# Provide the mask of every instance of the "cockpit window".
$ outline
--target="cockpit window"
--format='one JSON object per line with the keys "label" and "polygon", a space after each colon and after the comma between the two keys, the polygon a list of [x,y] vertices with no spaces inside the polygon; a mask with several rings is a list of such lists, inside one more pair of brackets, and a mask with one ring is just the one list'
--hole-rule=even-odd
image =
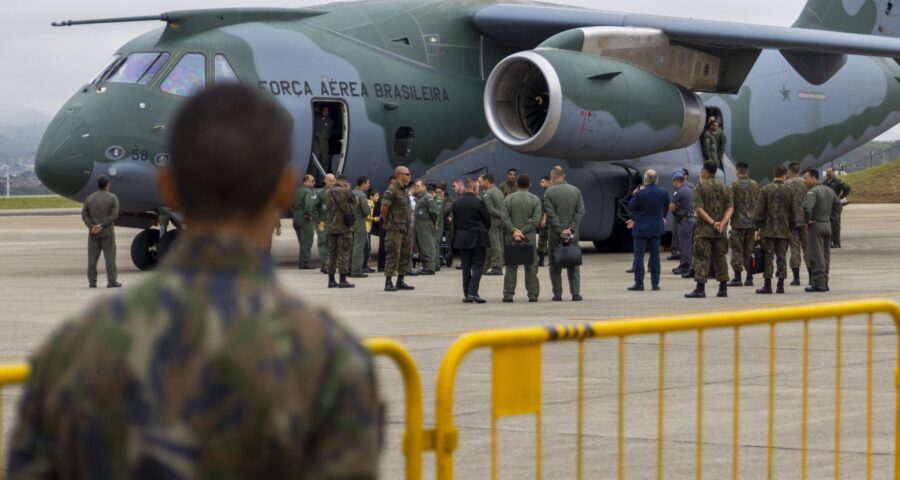
{"label": "cockpit window", "polygon": [[109,69],[121,59],[121,55],[114,55],[111,59],[107,61],[104,65],[93,78],[90,83],[92,84],[95,83],[103,77],[107,75]]}
{"label": "cockpit window", "polygon": [[189,96],[203,89],[205,85],[205,69],[206,59],[204,55],[195,53],[188,53],[183,56],[162,83],[159,88],[164,92],[180,96]]}
{"label": "cockpit window", "polygon": [[112,83],[145,84],[149,83],[153,77],[162,67],[169,58],[169,53],[163,53],[155,52],[153,53],[137,53],[129,55],[117,68],[115,72],[110,76],[108,81]]}
{"label": "cockpit window", "polygon": [[221,54],[217,54],[215,57],[215,84],[228,83],[237,83],[240,81],[225,56]]}

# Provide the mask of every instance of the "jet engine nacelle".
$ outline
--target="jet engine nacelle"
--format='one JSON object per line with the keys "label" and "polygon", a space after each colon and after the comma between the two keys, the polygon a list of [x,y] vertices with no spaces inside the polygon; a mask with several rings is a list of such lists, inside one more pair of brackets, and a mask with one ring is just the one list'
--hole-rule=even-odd
{"label": "jet engine nacelle", "polygon": [[493,70],[487,82],[484,101],[487,120],[493,132],[501,142],[521,153],[572,160],[615,160],[630,159],[663,151],[686,147],[694,143],[702,134],[706,117],[704,105],[696,94],[647,71],[606,57],[562,50],[540,48],[515,54],[501,61]]}

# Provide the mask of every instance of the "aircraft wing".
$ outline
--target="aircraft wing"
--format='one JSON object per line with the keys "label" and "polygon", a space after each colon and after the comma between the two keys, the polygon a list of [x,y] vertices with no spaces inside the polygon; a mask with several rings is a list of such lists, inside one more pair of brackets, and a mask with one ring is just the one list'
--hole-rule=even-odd
{"label": "aircraft wing", "polygon": [[667,37],[670,45],[680,45],[708,53],[725,62],[723,70],[738,69],[743,75],[736,75],[712,88],[700,88],[706,91],[737,91],[762,49],[776,49],[781,51],[796,70],[810,82],[816,84],[824,83],[843,66],[847,54],[900,58],[900,39],[831,31],[769,26],[640,14],[632,14],[538,5],[495,4],[475,11],[472,17],[475,27],[483,34],[503,43],[524,48],[535,48],[550,37],[572,29],[599,27],[631,29],[637,28],[657,30]]}

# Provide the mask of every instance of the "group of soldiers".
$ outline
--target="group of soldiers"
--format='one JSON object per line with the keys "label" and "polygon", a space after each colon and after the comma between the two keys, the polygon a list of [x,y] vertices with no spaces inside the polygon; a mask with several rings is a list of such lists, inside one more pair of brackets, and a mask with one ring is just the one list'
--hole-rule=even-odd
{"label": "group of soldiers", "polygon": [[[694,187],[687,180],[685,171],[676,171],[673,175],[674,194],[670,208],[675,218],[675,242],[672,259],[678,259],[681,263],[672,273],[696,280],[696,289],[685,295],[688,299],[706,297],[705,285],[709,277],[719,281],[718,297],[727,297],[727,287],[753,286],[754,250],[758,241],[762,248],[764,285],[755,291],[759,294],[773,294],[773,276],[776,281],[774,293],[784,294],[788,264],[792,274],[791,285],[799,287],[801,266],[805,265],[809,278],[808,292],[829,292],[830,248],[840,248],[840,218],[842,203],[850,189],[828,169],[826,183],[820,183],[818,170],[811,168],[802,173],[799,163],[775,166],[772,182],[761,188],[756,181],[749,178],[749,166],[742,162],[737,165],[738,179],[729,187],[716,178],[717,164],[711,161],[704,164],[700,183]],[[734,276],[729,276],[727,255],[730,246],[730,264]]]}
{"label": "group of soldiers", "polygon": [[[296,192],[292,204],[293,226],[300,244],[298,266],[300,270],[315,269],[310,263],[312,244],[317,239],[321,273],[328,274],[328,288],[354,288],[347,278],[364,278],[377,270],[369,267],[371,236],[375,230],[381,232],[382,253],[378,271],[385,273],[385,291],[414,290],[405,280],[410,275],[433,275],[450,262],[453,201],[464,193],[464,180],[458,179],[452,183],[452,193],[443,182],[430,184],[423,180],[411,182],[409,168],[401,166],[396,168],[383,195],[372,189],[368,177],[359,177],[353,190],[346,177],[327,174],[321,188],[315,188],[316,177],[307,174]],[[543,201],[530,193],[530,179],[521,187],[517,169],[509,169],[505,182],[497,185],[493,174],[487,173],[477,177],[478,193],[491,217],[489,232],[490,242],[484,268],[484,275],[504,275],[504,301],[512,302],[517,282],[517,268],[504,268],[503,245],[524,241],[535,247],[535,263],[524,267],[529,300],[536,301],[539,294],[537,268],[544,266],[549,252],[566,238],[576,243],[579,224],[584,214],[584,204],[578,189],[566,183],[564,171],[557,166],[550,175],[540,179],[540,187],[545,192]],[[562,293],[561,271],[550,264],[550,274],[554,301],[560,301]],[[567,272],[573,301],[581,300],[579,271],[576,267]],[[418,272],[413,269],[413,260],[421,264]]]}

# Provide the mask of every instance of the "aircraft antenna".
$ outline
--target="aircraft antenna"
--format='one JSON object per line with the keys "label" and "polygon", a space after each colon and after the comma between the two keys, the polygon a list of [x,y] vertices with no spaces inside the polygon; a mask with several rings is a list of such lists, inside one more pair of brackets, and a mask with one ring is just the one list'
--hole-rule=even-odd
{"label": "aircraft antenna", "polygon": [[65,27],[81,25],[100,24],[133,22],[152,21],[161,21],[168,22],[169,18],[168,14],[160,14],[162,15],[148,16],[122,17],[116,18],[95,19],[79,20],[67,20],[55,22],[51,24],[54,27]]}

